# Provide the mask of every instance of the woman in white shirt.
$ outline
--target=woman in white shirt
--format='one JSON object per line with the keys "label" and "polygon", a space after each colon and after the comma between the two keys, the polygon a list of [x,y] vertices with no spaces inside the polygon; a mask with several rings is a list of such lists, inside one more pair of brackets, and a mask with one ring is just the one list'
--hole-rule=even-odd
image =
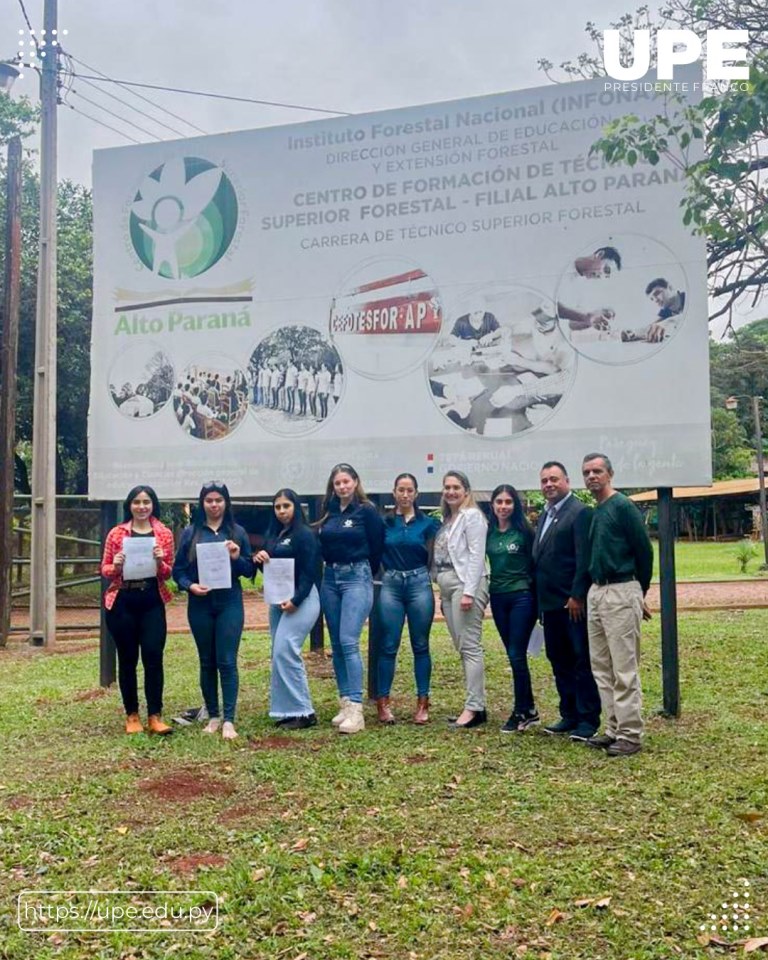
{"label": "woman in white shirt", "polygon": [[464,673],[466,696],[463,710],[452,722],[456,728],[471,728],[487,722],[484,671],[484,657],[481,639],[483,615],[489,596],[485,562],[487,522],[482,512],[476,505],[468,478],[461,471],[453,470],[444,475],[441,503],[443,523],[434,540],[433,574],[440,591],[441,606],[454,646],[461,658]]}

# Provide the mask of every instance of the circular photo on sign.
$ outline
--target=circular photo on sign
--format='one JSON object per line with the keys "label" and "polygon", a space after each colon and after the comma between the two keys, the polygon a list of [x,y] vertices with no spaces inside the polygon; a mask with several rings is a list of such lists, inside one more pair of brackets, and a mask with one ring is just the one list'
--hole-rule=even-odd
{"label": "circular photo on sign", "polygon": [[538,426],[550,418],[565,400],[576,372],[576,356],[558,328],[554,305],[547,297],[533,290],[515,285],[493,284],[479,287],[462,295],[453,308],[442,335],[426,366],[430,393],[440,412],[457,427],[485,438],[509,438]]}
{"label": "circular photo on sign", "polygon": [[245,373],[235,361],[223,356],[213,355],[189,364],[182,372],[173,389],[173,408],[178,425],[186,434],[195,439],[206,441],[220,440],[232,433],[243,421],[249,404],[247,379]]}
{"label": "circular photo on sign", "polygon": [[131,419],[146,419],[159,412],[170,399],[174,383],[174,370],[171,362],[160,346],[148,341],[133,344],[114,358],[109,372],[108,389],[112,401],[122,416]]}
{"label": "circular photo on sign", "polygon": [[563,335],[578,353],[593,361],[615,365],[636,363],[654,356],[677,334],[686,318],[687,281],[684,269],[670,249],[654,238],[631,233],[604,236],[576,253],[566,266],[558,284],[556,296],[559,327]]}
{"label": "circular photo on sign", "polygon": [[252,352],[247,367],[251,412],[262,426],[271,433],[282,436],[300,436],[313,432],[324,425],[334,415],[342,400],[344,389],[344,368],[340,355],[328,338],[314,328],[297,325],[285,327],[272,333],[260,342]]}
{"label": "circular photo on sign", "polygon": [[417,264],[401,258],[389,257],[370,260],[360,264],[344,280],[331,306],[329,328],[333,343],[350,369],[366,377],[377,379],[397,379],[414,369],[425,360],[440,334],[442,322],[442,306],[435,282]]}

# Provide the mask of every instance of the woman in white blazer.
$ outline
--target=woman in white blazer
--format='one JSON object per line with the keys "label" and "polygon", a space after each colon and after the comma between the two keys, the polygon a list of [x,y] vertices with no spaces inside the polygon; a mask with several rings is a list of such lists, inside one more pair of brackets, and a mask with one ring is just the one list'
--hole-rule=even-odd
{"label": "woman in white blazer", "polygon": [[452,470],[443,476],[441,505],[443,521],[434,541],[433,576],[439,588],[442,610],[455,647],[461,658],[464,673],[466,696],[463,710],[452,722],[456,728],[471,728],[487,722],[485,695],[484,660],[481,638],[483,615],[489,596],[485,560],[487,522],[474,500],[469,480],[462,471]]}

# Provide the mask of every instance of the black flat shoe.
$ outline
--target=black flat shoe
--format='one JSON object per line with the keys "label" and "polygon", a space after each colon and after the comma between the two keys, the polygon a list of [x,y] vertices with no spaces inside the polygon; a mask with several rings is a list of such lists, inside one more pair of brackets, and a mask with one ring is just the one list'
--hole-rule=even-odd
{"label": "black flat shoe", "polygon": [[487,712],[484,708],[483,710],[475,711],[471,719],[464,723],[453,722],[453,729],[467,729],[479,726],[487,723]]}
{"label": "black flat shoe", "polygon": [[287,718],[284,723],[280,724],[283,730],[295,730],[306,729],[317,725],[317,720],[316,715],[313,713],[309,715]]}

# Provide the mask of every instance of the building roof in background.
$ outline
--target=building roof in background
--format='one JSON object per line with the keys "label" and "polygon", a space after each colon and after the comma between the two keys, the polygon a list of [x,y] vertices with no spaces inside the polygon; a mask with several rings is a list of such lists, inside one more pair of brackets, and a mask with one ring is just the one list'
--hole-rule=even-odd
{"label": "building roof in background", "polygon": [[[750,493],[757,493],[759,489],[758,477],[753,478],[718,481],[709,486],[693,487],[673,487],[673,495],[675,500],[687,500],[703,498],[744,495]],[[630,496],[631,500],[638,503],[653,502],[657,501],[657,490],[649,490]]]}

